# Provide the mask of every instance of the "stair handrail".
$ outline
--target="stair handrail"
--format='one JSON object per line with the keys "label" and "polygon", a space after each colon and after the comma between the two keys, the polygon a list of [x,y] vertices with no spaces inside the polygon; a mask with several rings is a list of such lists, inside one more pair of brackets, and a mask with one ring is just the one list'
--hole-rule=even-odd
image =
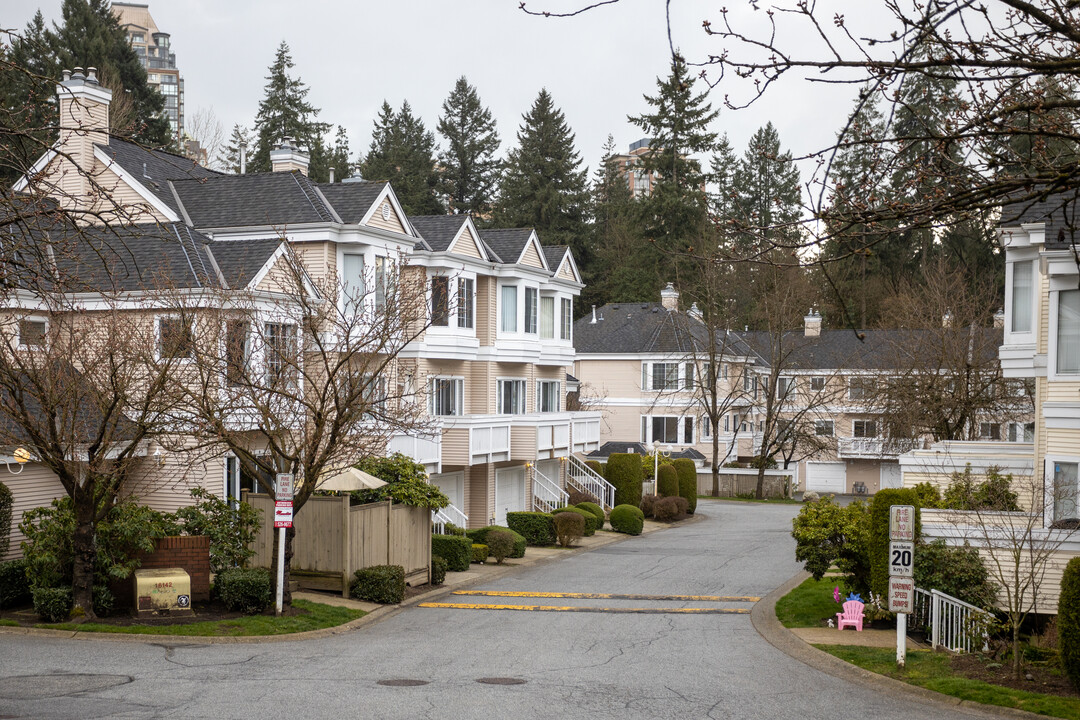
{"label": "stair handrail", "polygon": [[549,512],[569,504],[569,494],[564,490],[553,480],[547,476],[534,466],[533,471],[533,495],[534,507],[538,507],[540,512]]}
{"label": "stair handrail", "polygon": [[929,628],[931,647],[935,649],[942,647],[957,653],[970,653],[980,634],[982,638],[982,646],[984,650],[988,647],[988,638],[984,621],[991,617],[990,612],[935,589],[927,590],[915,587],[914,622],[908,625],[912,630],[916,627]]}
{"label": "stair handrail", "polygon": [[462,528],[468,528],[468,516],[463,512],[451,503],[444,508],[432,510],[433,533],[438,534],[445,534],[445,524],[450,523]]}
{"label": "stair handrail", "polygon": [[592,495],[597,498],[605,511],[612,509],[615,504],[615,488],[612,484],[575,456],[571,455],[568,460],[567,482],[578,490]]}

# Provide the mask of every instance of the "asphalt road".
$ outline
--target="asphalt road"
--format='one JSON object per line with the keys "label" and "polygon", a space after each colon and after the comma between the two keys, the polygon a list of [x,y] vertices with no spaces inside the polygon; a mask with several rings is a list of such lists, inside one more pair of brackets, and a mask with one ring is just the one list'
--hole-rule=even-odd
{"label": "asphalt road", "polygon": [[[837,678],[797,661],[771,646],[755,631],[748,614],[656,614],[656,608],[749,609],[750,603],[737,601],[551,598],[449,595],[439,602],[647,609],[649,613],[535,612],[415,607],[346,635],[296,642],[198,646],[178,640],[157,644],[91,641],[0,634],[0,718],[431,718],[435,720],[521,718],[615,719],[648,718],[861,718],[969,718],[974,711],[946,707]],[[705,502],[698,507],[704,521],[632,539],[512,575],[478,589],[491,591],[730,596],[763,596],[796,573],[789,523],[798,507]],[[406,680],[418,685],[378,684]]]}

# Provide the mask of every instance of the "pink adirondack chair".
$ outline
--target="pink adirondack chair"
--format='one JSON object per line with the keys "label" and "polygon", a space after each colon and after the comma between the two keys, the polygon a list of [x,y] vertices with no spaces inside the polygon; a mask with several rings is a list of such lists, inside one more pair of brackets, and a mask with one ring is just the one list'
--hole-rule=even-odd
{"label": "pink adirondack chair", "polygon": [[841,630],[846,626],[854,627],[858,631],[862,631],[863,627],[864,611],[864,603],[856,600],[849,600],[843,604],[843,612],[837,613],[837,627]]}

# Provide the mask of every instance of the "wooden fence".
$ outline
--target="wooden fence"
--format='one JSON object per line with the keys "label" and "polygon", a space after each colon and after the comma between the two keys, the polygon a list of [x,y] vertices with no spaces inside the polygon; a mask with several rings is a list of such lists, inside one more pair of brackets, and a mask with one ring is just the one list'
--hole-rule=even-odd
{"label": "wooden fence", "polygon": [[[294,552],[291,565],[291,577],[303,587],[319,589],[340,589],[346,597],[356,570],[376,565],[402,565],[408,584],[417,585],[430,582],[431,546],[431,513],[429,509],[383,502],[350,506],[350,497],[340,497],[311,496],[295,518]],[[254,567],[271,567],[276,535],[273,526],[274,502],[267,494],[246,494],[246,499],[253,507],[263,510],[261,527],[254,543],[255,555],[251,562]]]}
{"label": "wooden fence", "polygon": [[[719,473],[720,497],[732,497],[756,493],[758,470],[746,468],[721,468]],[[766,470],[764,492],[766,497],[784,497],[787,490],[789,480],[793,475],[793,471],[771,470]],[[697,476],[698,494],[707,496],[712,494],[712,485],[713,481],[711,468],[699,469]]]}

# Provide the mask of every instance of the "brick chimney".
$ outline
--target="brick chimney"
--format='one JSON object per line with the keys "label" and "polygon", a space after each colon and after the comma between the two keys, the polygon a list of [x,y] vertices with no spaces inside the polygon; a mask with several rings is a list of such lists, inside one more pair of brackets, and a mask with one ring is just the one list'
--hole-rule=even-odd
{"label": "brick chimney", "polygon": [[822,317],[816,310],[810,309],[804,319],[804,336],[809,337],[816,337],[820,336],[822,328]]}
{"label": "brick chimney", "polygon": [[[63,79],[56,87],[59,111],[59,146],[62,153],[68,157],[61,160],[64,166],[59,183],[60,190],[66,198],[79,198],[81,203],[90,194],[91,184],[89,176],[94,167],[94,144],[108,145],[109,139],[109,109],[113,92],[98,83],[96,68],[87,68],[84,75],[83,68],[76,67],[73,71],[63,70]],[[73,162],[76,168],[68,167]]]}
{"label": "brick chimney", "polygon": [[270,156],[273,172],[290,172],[296,170],[307,176],[310,158],[295,143],[293,138],[285,137],[277,148],[270,151]]}
{"label": "brick chimney", "polygon": [[665,286],[661,291],[661,301],[664,308],[670,311],[676,311],[678,308],[679,291],[675,289],[673,283],[669,282]]}

